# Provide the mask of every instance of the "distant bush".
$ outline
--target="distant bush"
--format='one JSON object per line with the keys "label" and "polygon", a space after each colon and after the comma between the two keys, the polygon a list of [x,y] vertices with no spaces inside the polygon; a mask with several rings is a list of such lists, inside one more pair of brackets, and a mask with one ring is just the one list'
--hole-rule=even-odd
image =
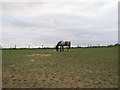
{"label": "distant bush", "polygon": [[112,45],[108,45],[108,47],[113,47],[120,46],[120,44],[116,43],[115,45],[110,44]]}

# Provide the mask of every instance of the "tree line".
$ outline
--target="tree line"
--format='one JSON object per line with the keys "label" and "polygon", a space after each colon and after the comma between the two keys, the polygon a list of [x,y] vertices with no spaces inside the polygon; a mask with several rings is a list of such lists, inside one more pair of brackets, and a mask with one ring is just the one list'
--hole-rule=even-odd
{"label": "tree line", "polygon": [[[117,43],[113,45],[114,44],[112,44],[105,46],[100,46],[99,44],[97,45],[89,45],[88,43],[88,46],[84,47],[80,46],[79,44],[75,47],[70,47],[73,48],[96,48],[109,47],[116,47],[120,46],[120,44]],[[22,48],[17,48],[17,45],[16,45],[12,48],[2,48],[2,46],[0,44],[0,49],[54,49],[54,47],[44,47],[42,44],[42,47],[34,48],[30,47],[30,44],[28,47]]]}

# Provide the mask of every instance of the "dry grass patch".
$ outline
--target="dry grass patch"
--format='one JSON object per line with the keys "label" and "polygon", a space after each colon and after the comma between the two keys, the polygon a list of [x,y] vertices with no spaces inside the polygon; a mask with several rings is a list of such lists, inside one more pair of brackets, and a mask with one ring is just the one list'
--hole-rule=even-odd
{"label": "dry grass patch", "polygon": [[31,56],[36,57],[36,56],[47,57],[51,56],[51,54],[34,54],[30,55],[27,56]]}

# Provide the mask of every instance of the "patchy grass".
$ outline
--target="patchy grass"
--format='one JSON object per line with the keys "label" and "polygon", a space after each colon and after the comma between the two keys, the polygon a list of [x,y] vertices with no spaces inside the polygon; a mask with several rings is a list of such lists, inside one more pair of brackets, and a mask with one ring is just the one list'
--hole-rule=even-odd
{"label": "patchy grass", "polygon": [[56,52],[52,49],[23,50],[3,50],[2,53],[2,60],[3,66],[2,64],[3,74],[3,88],[117,88],[118,86],[118,49],[117,47],[113,47],[111,48],[89,48],[83,49],[85,48],[76,49],[71,49],[70,53],[66,51],[62,52]]}

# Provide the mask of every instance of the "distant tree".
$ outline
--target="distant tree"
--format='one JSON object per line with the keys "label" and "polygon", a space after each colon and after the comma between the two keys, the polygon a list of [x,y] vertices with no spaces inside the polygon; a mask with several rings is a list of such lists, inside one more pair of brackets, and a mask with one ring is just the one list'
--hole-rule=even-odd
{"label": "distant tree", "polygon": [[108,47],[112,47],[115,46],[111,44],[109,45],[108,46]]}
{"label": "distant tree", "polygon": [[117,43],[113,46],[120,46],[120,44]]}
{"label": "distant tree", "polygon": [[37,48],[40,49],[40,47]]}

